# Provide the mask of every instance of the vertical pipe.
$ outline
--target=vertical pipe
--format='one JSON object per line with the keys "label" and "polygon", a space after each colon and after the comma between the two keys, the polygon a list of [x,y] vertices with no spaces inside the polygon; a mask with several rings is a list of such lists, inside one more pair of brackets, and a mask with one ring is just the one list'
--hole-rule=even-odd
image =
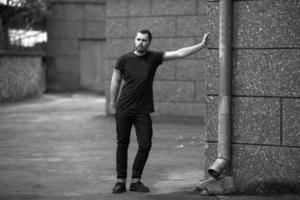
{"label": "vertical pipe", "polygon": [[218,122],[218,157],[211,167],[208,170],[208,172],[212,177],[217,178],[230,163],[231,122],[231,92],[232,50],[232,0],[220,0],[219,5],[219,70],[220,74],[219,81],[219,99]]}

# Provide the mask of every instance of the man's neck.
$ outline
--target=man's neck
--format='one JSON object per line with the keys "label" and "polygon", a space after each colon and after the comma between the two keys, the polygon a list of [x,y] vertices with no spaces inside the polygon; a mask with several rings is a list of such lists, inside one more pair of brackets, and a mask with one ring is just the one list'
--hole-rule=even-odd
{"label": "man's neck", "polygon": [[133,53],[138,56],[143,56],[147,54],[147,51],[140,52],[136,50],[134,50]]}

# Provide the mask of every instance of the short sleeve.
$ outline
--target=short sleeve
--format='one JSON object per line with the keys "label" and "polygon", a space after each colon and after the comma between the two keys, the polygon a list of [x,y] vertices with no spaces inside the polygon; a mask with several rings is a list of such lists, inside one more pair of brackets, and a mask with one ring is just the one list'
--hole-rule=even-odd
{"label": "short sleeve", "polygon": [[159,51],[155,51],[153,52],[155,59],[155,61],[157,65],[161,65],[163,61],[164,52]]}
{"label": "short sleeve", "polygon": [[120,71],[122,74],[123,70],[123,64],[122,60],[124,59],[122,59],[123,57],[124,56],[118,58],[118,59],[114,68],[115,69],[118,71]]}

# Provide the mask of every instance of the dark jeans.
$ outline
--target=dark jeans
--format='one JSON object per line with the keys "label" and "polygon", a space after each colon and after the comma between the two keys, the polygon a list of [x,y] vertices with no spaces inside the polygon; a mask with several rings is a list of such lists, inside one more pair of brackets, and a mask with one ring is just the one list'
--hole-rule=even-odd
{"label": "dark jeans", "polygon": [[151,118],[149,114],[120,114],[118,113],[115,115],[116,119],[117,145],[116,160],[117,179],[127,179],[127,166],[128,152],[128,148],[130,141],[130,135],[132,126],[134,125],[136,132],[138,144],[138,151],[135,158],[133,165],[132,174],[132,178],[141,178],[145,164],[147,160],[152,144],[152,136],[153,132],[152,127],[152,122]]}

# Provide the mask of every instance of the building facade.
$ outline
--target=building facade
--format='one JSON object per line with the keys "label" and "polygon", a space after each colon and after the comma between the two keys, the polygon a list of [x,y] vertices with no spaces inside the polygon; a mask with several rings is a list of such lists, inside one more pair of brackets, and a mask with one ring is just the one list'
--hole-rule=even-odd
{"label": "building facade", "polygon": [[[300,139],[300,50],[300,2],[296,0],[259,0],[257,1],[233,1],[233,40],[232,45],[233,49],[232,56],[232,120],[231,151],[232,157],[231,168],[228,172],[234,179],[237,191],[251,193],[272,192],[294,192],[300,190]],[[207,84],[206,125],[207,142],[206,157],[206,169],[210,166],[216,158],[217,145],[218,79],[219,74],[218,65],[218,31],[219,1],[209,1],[208,6],[209,15],[207,23],[211,34],[209,48],[209,62],[206,75]]]}
{"label": "building facade", "polygon": [[47,24],[48,34],[47,59],[47,91],[73,91],[81,89],[95,91],[100,93],[104,93],[105,78],[106,74],[105,69],[105,32],[106,0],[87,0],[83,1],[77,0],[53,0],[51,5],[50,12]]}
{"label": "building facade", "polygon": [[[216,159],[217,143],[218,82],[219,78],[218,65],[218,38],[219,0],[91,0],[87,1],[71,0],[55,0],[52,6],[52,12],[49,22],[49,40],[47,78],[48,90],[61,91],[83,88],[105,93],[109,103],[109,90],[111,74],[117,58],[121,55],[133,49],[133,40],[138,29],[147,28],[153,32],[153,39],[151,49],[160,51],[173,50],[200,42],[204,33],[209,31],[210,35],[207,49],[182,60],[166,62],[158,69],[154,85],[156,114],[205,117],[206,133],[206,169]],[[278,187],[285,191],[294,190],[299,191],[300,169],[299,165],[300,161],[300,63],[300,2],[296,0],[235,0],[233,6],[232,108],[232,136],[231,147],[232,157],[231,168],[225,172],[234,178],[236,191],[246,193],[261,193]],[[107,114],[110,112],[107,105]]]}

